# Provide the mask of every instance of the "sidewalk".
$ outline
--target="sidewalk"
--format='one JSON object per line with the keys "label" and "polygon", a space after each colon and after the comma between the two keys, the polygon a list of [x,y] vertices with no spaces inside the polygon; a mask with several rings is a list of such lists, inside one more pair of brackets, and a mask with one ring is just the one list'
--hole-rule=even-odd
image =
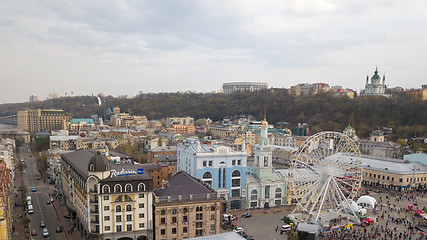
{"label": "sidewalk", "polygon": [[[15,204],[19,204],[19,207],[13,206],[12,207],[13,215],[14,213],[13,220],[13,227],[14,231],[12,233],[12,239],[21,240],[25,240],[30,239],[30,230],[23,224],[23,220],[26,215],[26,213],[24,209],[24,204],[26,203],[22,201],[22,192],[18,191],[21,185],[22,181],[22,173],[16,169],[15,173],[14,188],[13,193],[14,195],[12,196],[14,200]],[[17,165],[20,160],[18,157],[15,157],[15,166],[18,166]]]}

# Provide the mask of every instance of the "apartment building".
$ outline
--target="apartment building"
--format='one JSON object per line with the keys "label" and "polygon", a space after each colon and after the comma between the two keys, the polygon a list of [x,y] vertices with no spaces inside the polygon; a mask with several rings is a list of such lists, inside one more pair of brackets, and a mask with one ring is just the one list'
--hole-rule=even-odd
{"label": "apartment building", "polygon": [[166,127],[169,128],[173,126],[174,125],[193,125],[194,127],[194,118],[188,116],[186,117],[175,117],[167,118],[166,121]]}
{"label": "apartment building", "polygon": [[62,110],[52,109],[38,109],[36,110],[30,110],[18,111],[17,120],[18,128],[33,133],[41,131],[46,131],[67,129],[67,124],[69,120],[69,116],[66,112]]}
{"label": "apartment building", "polygon": [[153,239],[153,220],[152,211],[153,181],[151,176],[138,165],[128,164],[123,163],[117,164],[108,159],[108,150],[104,155],[99,151],[93,149],[89,150],[80,150],[61,155],[62,162],[61,182],[62,180],[62,191],[68,210],[78,218],[74,221],[85,239],[101,239],[105,240],[120,239],[135,239],[140,240]]}
{"label": "apartment building", "polygon": [[220,219],[221,199],[220,195],[207,184],[197,179],[182,171],[180,171],[171,178],[165,188],[155,190],[154,206],[155,240],[173,240],[203,236],[207,236],[216,234],[220,232]]}
{"label": "apartment building", "polygon": [[260,82],[233,82],[229,83],[223,83],[222,89],[224,94],[230,94],[234,92],[242,92],[246,91],[250,92],[257,91],[265,89],[268,89],[268,83]]}
{"label": "apartment building", "polygon": [[5,162],[2,160],[0,160],[0,240],[12,240],[12,217],[11,200],[10,196],[13,196],[12,177],[11,170],[7,167]]}

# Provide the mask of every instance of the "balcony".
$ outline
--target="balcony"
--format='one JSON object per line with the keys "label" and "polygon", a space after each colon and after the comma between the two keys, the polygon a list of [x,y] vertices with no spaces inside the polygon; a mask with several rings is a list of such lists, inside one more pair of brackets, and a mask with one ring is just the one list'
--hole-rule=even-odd
{"label": "balcony", "polygon": [[99,211],[97,210],[91,210],[90,213],[93,214],[99,214]]}
{"label": "balcony", "polygon": [[99,224],[99,220],[93,220],[91,219],[90,223],[93,224]]}
{"label": "balcony", "polygon": [[98,204],[98,199],[93,200],[91,199],[90,198],[90,203]]}
{"label": "balcony", "polygon": [[89,193],[93,194],[97,194],[98,193],[97,189],[89,189]]}

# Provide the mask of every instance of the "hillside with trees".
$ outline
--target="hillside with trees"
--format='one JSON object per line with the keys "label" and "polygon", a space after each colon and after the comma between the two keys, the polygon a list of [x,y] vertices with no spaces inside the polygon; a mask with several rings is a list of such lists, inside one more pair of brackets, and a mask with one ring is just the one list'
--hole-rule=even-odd
{"label": "hillside with trees", "polygon": [[384,126],[394,128],[394,138],[408,138],[416,136],[427,136],[427,102],[412,98],[404,93],[395,93],[391,99],[379,96],[366,96],[349,99],[345,97],[335,97],[328,93],[312,95],[297,96],[290,94],[285,90],[270,90],[255,92],[238,92],[230,95],[211,93],[178,92],[174,93],[155,93],[142,94],[130,99],[120,99],[109,96],[101,98],[103,103],[100,107],[95,96],[66,97],[38,102],[9,104],[0,104],[0,117],[15,114],[18,110],[44,108],[53,108],[62,109],[70,113],[75,118],[86,118],[94,114],[101,116],[107,108],[120,107],[121,111],[136,115],[144,115],[151,119],[159,119],[171,116],[190,116],[196,118],[210,118],[215,121],[227,116],[246,114],[252,115],[258,119],[262,119],[265,106],[267,110],[267,119],[269,123],[288,122],[294,125],[304,122],[309,124],[311,133],[327,130],[341,131],[349,124],[355,127],[359,136],[364,137],[369,136],[370,131],[375,128]]}

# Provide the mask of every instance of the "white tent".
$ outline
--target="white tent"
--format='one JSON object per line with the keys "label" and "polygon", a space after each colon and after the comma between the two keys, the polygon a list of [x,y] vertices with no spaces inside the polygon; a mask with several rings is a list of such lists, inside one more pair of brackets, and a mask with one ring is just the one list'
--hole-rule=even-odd
{"label": "white tent", "polygon": [[357,204],[362,207],[367,207],[373,209],[374,209],[377,203],[377,201],[373,197],[365,195],[366,196],[362,196],[357,200]]}
{"label": "white tent", "polygon": [[355,213],[359,212],[359,211],[361,208],[356,202],[352,201],[350,201],[348,205],[346,201],[343,201],[342,203],[349,214],[353,214],[353,212]]}

